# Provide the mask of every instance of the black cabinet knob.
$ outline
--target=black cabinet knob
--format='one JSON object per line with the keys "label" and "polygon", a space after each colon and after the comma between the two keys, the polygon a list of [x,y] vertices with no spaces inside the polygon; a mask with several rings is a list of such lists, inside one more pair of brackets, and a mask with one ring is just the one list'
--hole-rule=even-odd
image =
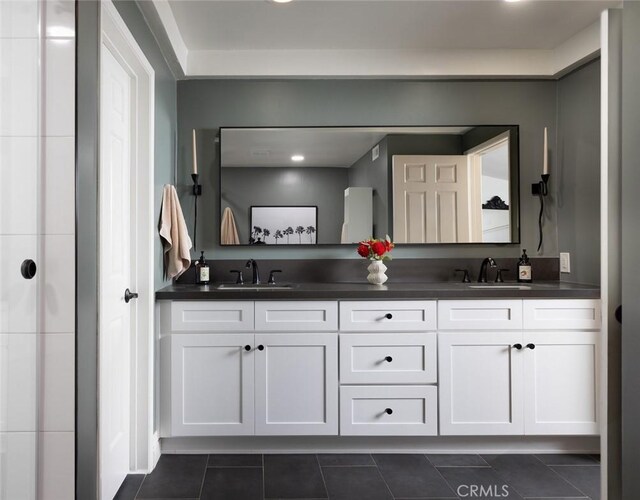
{"label": "black cabinet knob", "polygon": [[21,273],[24,278],[29,280],[35,277],[37,271],[37,267],[35,263],[32,259],[25,259],[21,265]]}
{"label": "black cabinet knob", "polygon": [[390,408],[386,408],[384,411],[387,415],[391,415],[393,412],[394,411]]}
{"label": "black cabinet knob", "polygon": [[391,313],[387,313],[386,315],[385,313],[385,318],[388,319],[392,319],[393,315]]}
{"label": "black cabinet knob", "polygon": [[244,348],[245,351],[249,351],[251,350],[251,346],[249,345],[245,345]]}
{"label": "black cabinet knob", "polygon": [[394,361],[392,360],[394,359],[390,356],[386,356],[385,359],[385,361],[390,362]]}
{"label": "black cabinet knob", "polygon": [[523,348],[522,344],[518,343],[517,343],[512,346],[512,347],[518,350],[521,350]]}
{"label": "black cabinet knob", "polygon": [[532,350],[536,348],[535,344],[531,343],[530,343],[526,345],[527,348]]}
{"label": "black cabinet knob", "polygon": [[266,348],[262,345],[260,345],[257,347],[259,351],[262,351]]}

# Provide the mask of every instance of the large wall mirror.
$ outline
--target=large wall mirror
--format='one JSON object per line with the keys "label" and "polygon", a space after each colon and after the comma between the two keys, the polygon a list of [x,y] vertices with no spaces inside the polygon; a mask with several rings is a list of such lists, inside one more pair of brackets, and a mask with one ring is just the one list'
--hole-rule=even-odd
{"label": "large wall mirror", "polygon": [[220,141],[221,245],[321,245],[352,244],[372,236],[380,238],[388,234],[398,244],[519,243],[518,126],[504,126],[263,128],[221,128]]}

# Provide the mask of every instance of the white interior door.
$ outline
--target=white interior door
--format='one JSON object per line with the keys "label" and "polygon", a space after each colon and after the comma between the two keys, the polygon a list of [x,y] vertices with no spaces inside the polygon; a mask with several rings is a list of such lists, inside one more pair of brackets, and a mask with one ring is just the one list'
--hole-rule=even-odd
{"label": "white interior door", "polygon": [[123,291],[131,286],[130,177],[132,156],[130,135],[132,131],[131,100],[132,77],[104,44],[101,52],[100,155],[100,189],[99,266],[100,286],[99,369],[99,419],[100,491],[102,500],[112,499],[130,469],[130,402],[131,316],[135,301],[126,304]]}
{"label": "white interior door", "polygon": [[395,155],[392,160],[393,170],[393,226],[394,240],[398,243],[451,243],[471,241],[471,224],[469,211],[470,203],[470,159],[464,155],[437,156],[427,155]]}

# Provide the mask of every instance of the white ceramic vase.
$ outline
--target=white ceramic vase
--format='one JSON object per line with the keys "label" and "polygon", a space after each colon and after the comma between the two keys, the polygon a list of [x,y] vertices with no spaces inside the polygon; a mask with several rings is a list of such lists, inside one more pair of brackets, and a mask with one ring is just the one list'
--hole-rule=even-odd
{"label": "white ceramic vase", "polygon": [[371,284],[377,285],[381,285],[385,283],[388,278],[384,272],[388,269],[383,262],[379,260],[372,260],[370,264],[367,268],[369,272],[367,279]]}

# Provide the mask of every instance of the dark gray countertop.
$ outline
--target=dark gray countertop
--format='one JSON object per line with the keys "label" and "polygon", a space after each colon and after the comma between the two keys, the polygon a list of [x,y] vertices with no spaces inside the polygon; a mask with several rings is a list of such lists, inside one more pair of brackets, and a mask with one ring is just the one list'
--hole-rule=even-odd
{"label": "dark gray countertop", "polygon": [[[390,283],[380,286],[354,282],[334,283],[305,283],[293,284],[291,288],[277,289],[244,290],[218,289],[219,282],[208,285],[182,284],[173,284],[156,292],[156,300],[264,300],[363,299],[367,300],[447,299],[510,298],[600,298],[600,290],[598,286],[556,282],[538,282],[528,285],[511,282],[481,285],[483,288],[474,288],[480,285],[475,283],[468,284],[456,282],[430,283]],[[530,287],[527,289],[499,288],[499,286],[523,286]]]}

